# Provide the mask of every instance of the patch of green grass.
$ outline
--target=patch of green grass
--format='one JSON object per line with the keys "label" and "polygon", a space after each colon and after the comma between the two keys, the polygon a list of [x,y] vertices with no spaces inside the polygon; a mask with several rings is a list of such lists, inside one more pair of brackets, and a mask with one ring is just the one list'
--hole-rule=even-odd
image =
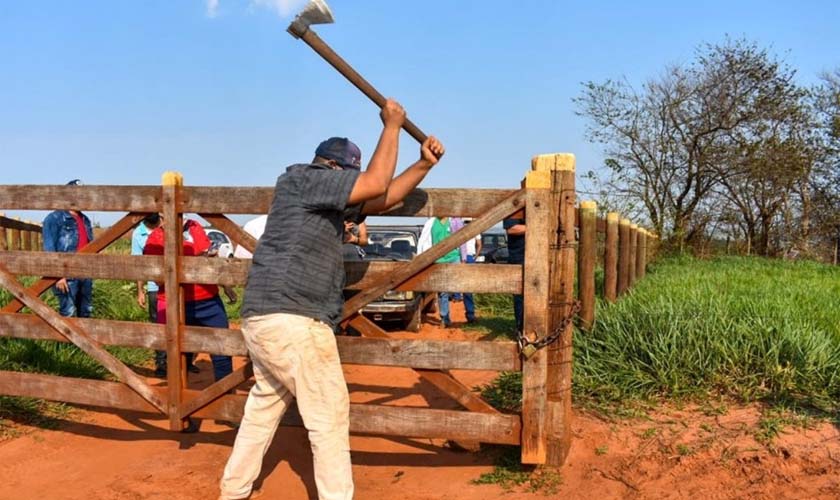
{"label": "patch of green grass", "polygon": [[[49,374],[69,377],[112,380],[113,376],[101,365],[74,345],[60,342],[24,339],[0,338],[0,370]],[[30,398],[0,397],[0,435],[12,435],[15,431],[14,423],[23,423],[43,427],[53,425],[68,414],[70,406]],[[93,317],[131,321],[147,321],[147,313],[136,304],[136,287],[132,282],[96,280],[94,284],[93,301]],[[154,352],[148,349],[117,346],[106,346],[106,350],[129,366],[149,366]],[[57,301],[52,292],[48,291],[42,296],[49,306],[57,309]],[[0,288],[0,308],[11,300],[11,295]],[[27,286],[34,282],[35,278],[25,277],[20,281]]]}
{"label": "patch of green grass", "polygon": [[692,454],[693,452],[692,448],[685,444],[677,444],[676,449],[677,453],[681,456],[688,456]]}
{"label": "patch of green grass", "polygon": [[595,448],[595,454],[599,456],[601,456],[607,454],[608,450],[608,446],[607,445],[603,445]]}
{"label": "patch of green grass", "polygon": [[767,407],[763,412],[758,424],[754,437],[756,441],[766,446],[772,447],[774,440],[789,427],[800,429],[805,429],[812,428],[817,420],[822,419],[823,415],[816,416],[802,409],[790,408],[779,406]]}
{"label": "patch of green grass", "polygon": [[515,414],[521,412],[522,398],[522,373],[518,371],[514,372],[503,372],[491,383],[480,388],[482,398],[495,408],[502,412]]}
{"label": "patch of green grass", "polygon": [[495,466],[492,472],[482,474],[479,478],[473,480],[473,484],[495,484],[501,486],[505,491],[509,491],[516,487],[522,487],[527,491],[534,493],[542,493],[546,495],[553,495],[557,493],[562,481],[562,477],[559,472],[553,469],[524,466],[520,463],[520,448],[512,446],[501,447],[495,460]]}

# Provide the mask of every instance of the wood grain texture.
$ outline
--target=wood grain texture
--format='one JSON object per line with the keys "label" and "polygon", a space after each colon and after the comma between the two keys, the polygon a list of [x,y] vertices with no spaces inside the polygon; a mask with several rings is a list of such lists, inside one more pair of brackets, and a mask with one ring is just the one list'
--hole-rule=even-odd
{"label": "wood grain texture", "polygon": [[579,299],[581,303],[580,318],[580,324],[585,329],[590,329],[594,323],[596,299],[595,292],[595,266],[597,254],[597,239],[596,216],[597,206],[593,205],[579,208],[580,218],[579,232],[580,236],[578,266]]}
{"label": "wood grain texture", "polygon": [[636,272],[637,281],[643,279],[646,273],[647,257],[647,233],[645,230],[641,230],[638,235],[637,255],[636,266],[635,268]]}
{"label": "wood grain texture", "polygon": [[630,229],[630,252],[628,258],[628,288],[632,288],[635,284],[636,280],[636,264],[638,244],[638,228],[635,224],[631,224]]}
{"label": "wood grain texture", "polygon": [[42,229],[42,225],[33,223],[21,221],[17,219],[11,218],[1,215],[0,216],[0,228],[15,229],[36,232],[40,232]]}
{"label": "wood grain texture", "polygon": [[629,289],[629,276],[630,238],[630,224],[628,219],[621,219],[619,223],[618,238],[618,262],[617,297],[623,294]]}
{"label": "wood grain texture", "polygon": [[164,240],[164,275],[166,318],[165,330],[166,334],[168,404],[167,412],[171,431],[182,431],[188,423],[181,416],[181,410],[183,391],[186,386],[186,360],[181,346],[183,323],[183,294],[180,284],[180,274],[183,256],[183,215],[178,209],[182,194],[183,177],[175,172],[165,172],[162,177],[162,215],[167,224],[163,224]]}
{"label": "wood grain texture", "polygon": [[[408,437],[478,441],[488,443],[515,445],[519,443],[520,423],[518,416],[496,413],[485,413],[358,404],[350,404],[350,431],[359,434],[402,436]],[[122,384],[111,382],[61,377],[37,374],[0,371],[0,394],[11,396],[32,397],[75,404],[155,414],[155,408]],[[246,397],[242,395],[225,395],[197,412],[195,417],[235,422],[241,420]],[[282,420],[283,425],[302,425],[301,420],[295,409],[290,409]],[[187,390],[184,396],[195,397],[198,392]],[[162,397],[167,392],[161,388],[154,388]]]}
{"label": "wood grain texture", "polygon": [[162,412],[166,411],[163,400],[157,395],[145,381],[103,348],[84,331],[75,324],[68,321],[21,285],[4,266],[0,263],[0,285],[8,291],[29,308],[53,329],[93,358],[135,392]]}
{"label": "wood grain texture", "polygon": [[617,297],[618,263],[619,218],[617,213],[611,211],[605,220],[606,227],[604,253],[604,298],[610,302],[615,302]]}
{"label": "wood grain texture", "polygon": [[[526,209],[525,259],[523,274],[524,322],[523,326],[525,335],[532,340],[544,337],[548,334],[549,282],[549,243],[551,239],[550,214],[550,189],[528,189]],[[531,464],[545,464],[547,435],[545,426],[547,359],[547,352],[542,348],[530,358],[522,360],[523,372],[521,459],[522,463]]]}
{"label": "wood grain texture", "polygon": [[[520,369],[518,350],[514,342],[480,341],[451,341],[445,340],[373,338],[337,336],[337,342],[341,360],[345,364],[388,366],[446,370],[452,369],[509,371]],[[162,350],[166,349],[165,325],[135,322],[95,319],[67,318],[70,322],[85,330],[93,340],[104,345],[117,345]],[[248,353],[240,329],[225,329],[185,326],[183,330],[182,347],[185,352],[201,352],[237,356],[243,356]],[[63,342],[67,340],[34,315],[15,313],[0,313],[0,337],[52,340]]]}
{"label": "wood grain texture", "polygon": [[162,209],[161,198],[161,190],[159,186],[94,186],[89,185],[79,186],[53,185],[1,185],[0,190],[0,206],[9,210],[66,210],[89,211],[147,212],[158,212]]}

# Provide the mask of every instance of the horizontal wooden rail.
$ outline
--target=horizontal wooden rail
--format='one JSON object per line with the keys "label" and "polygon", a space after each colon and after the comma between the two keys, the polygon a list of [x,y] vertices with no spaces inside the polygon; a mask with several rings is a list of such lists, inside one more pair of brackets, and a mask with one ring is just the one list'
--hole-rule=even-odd
{"label": "horizontal wooden rail", "polygon": [[41,232],[42,228],[40,224],[36,224],[22,221],[16,219],[10,218],[0,215],[0,227],[15,230],[28,231]]}
{"label": "horizontal wooden rail", "polygon": [[[0,251],[0,259],[12,273],[19,275],[86,277],[97,279],[121,279],[135,281],[163,281],[163,257],[96,254],[77,254],[42,252],[37,253]],[[437,264],[400,285],[397,290],[434,291],[449,291],[453,290],[476,293],[499,293],[514,294],[521,293],[521,266],[501,264]],[[250,265],[250,259],[226,259],[202,257],[185,257],[180,280],[186,283],[215,283],[227,285],[240,285],[245,283]],[[400,266],[400,262],[349,262],[344,265],[347,273],[347,288],[353,290],[365,289],[387,276]]]}
{"label": "horizontal wooden rail", "polygon": [[[520,444],[520,419],[518,415],[497,414],[418,408],[357,404],[350,404],[350,431],[354,433],[473,441],[502,444]],[[120,383],[5,371],[0,371],[0,395],[31,397],[76,404],[149,413],[156,413],[153,406],[141,398],[128,387]],[[195,413],[195,417],[232,421],[241,420],[246,395],[225,395]],[[284,425],[301,425],[301,420],[296,411],[290,408],[283,420]],[[198,391],[184,390],[187,399],[198,396]],[[163,388],[155,388],[164,399],[167,391]]]}
{"label": "horizontal wooden rail", "polygon": [[[428,369],[454,369],[507,371],[519,369],[520,363],[516,345],[511,342],[479,341],[456,341],[415,339],[382,339],[338,336],[337,340],[341,362],[347,364],[394,366]],[[77,318],[70,321],[84,329],[95,342],[106,345],[118,345],[162,350],[166,346],[164,325],[135,322]],[[206,352],[216,354],[245,356],[248,352],[239,329],[221,329],[185,326],[182,349],[186,352]],[[0,337],[66,341],[35,315],[0,313]]]}
{"label": "horizontal wooden rail", "polygon": [[[43,210],[68,209],[94,211],[149,212],[158,212],[162,210],[162,189],[157,186],[68,186],[46,185],[0,185],[0,208],[11,210]],[[449,216],[478,217],[511,195],[516,190],[494,189],[417,189],[407,196],[404,201],[386,212],[390,216]],[[183,198],[177,208],[180,212],[191,213],[263,214],[268,212],[273,196],[273,187],[194,187],[184,186]]]}

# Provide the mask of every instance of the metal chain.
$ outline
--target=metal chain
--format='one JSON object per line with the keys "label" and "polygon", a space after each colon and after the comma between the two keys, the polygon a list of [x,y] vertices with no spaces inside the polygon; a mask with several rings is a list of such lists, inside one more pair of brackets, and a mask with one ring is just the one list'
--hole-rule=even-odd
{"label": "metal chain", "polygon": [[571,304],[571,308],[568,314],[562,319],[560,323],[550,335],[538,339],[534,341],[529,340],[521,331],[517,333],[517,343],[520,351],[527,359],[537,352],[536,351],[549,345],[557,341],[569,325],[574,321],[576,314],[580,311],[581,305],[580,301],[574,300]]}

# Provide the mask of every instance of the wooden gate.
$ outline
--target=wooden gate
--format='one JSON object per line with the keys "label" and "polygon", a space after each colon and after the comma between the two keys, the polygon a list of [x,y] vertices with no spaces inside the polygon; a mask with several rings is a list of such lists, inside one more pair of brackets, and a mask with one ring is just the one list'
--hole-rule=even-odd
{"label": "wooden gate", "polygon": [[[515,342],[412,340],[394,339],[357,311],[389,290],[523,294],[525,306],[524,329],[529,338],[538,339],[553,333],[574,304],[575,254],[577,247],[574,156],[567,153],[535,156],[520,189],[417,189],[402,203],[381,216],[473,216],[473,222],[409,262],[359,262],[346,264],[347,288],[360,291],[345,304],[342,327],[352,326],[362,337],[337,336],[342,364],[408,367],[462,405],[466,411],[351,404],[351,431],[357,433],[449,439],[468,445],[479,442],[521,445],[523,463],[560,465],[568,453],[571,438],[572,326],[566,324],[557,341],[524,360]],[[241,418],[246,396],[229,392],[252,376],[250,362],[201,391],[187,390],[183,353],[192,351],[246,357],[247,351],[240,330],[184,326],[181,285],[185,283],[245,284],[250,260],[182,256],[181,231],[183,213],[196,213],[250,251],[257,242],[224,214],[266,214],[274,194],[271,188],[187,187],[177,173],[166,173],[162,186],[0,186],[0,207],[11,210],[74,209],[88,211],[128,212],[115,224],[77,254],[12,251],[0,251],[0,284],[17,298],[0,311],[0,336],[72,342],[107,368],[120,382],[97,381],[8,371],[0,372],[0,394],[32,397],[100,407],[158,413],[167,416],[172,430],[183,430],[190,416],[236,421]],[[48,276],[78,276],[98,279],[153,280],[166,284],[168,320],[165,325],[97,319],[62,318],[38,297],[57,280]],[[433,263],[440,257],[513,214],[527,217],[525,265],[473,265]],[[447,372],[452,369],[523,371],[522,414],[501,414]],[[136,226],[147,213],[161,212],[166,220],[164,256],[130,256],[101,254],[102,250]],[[167,350],[168,376],[166,388],[154,387],[104,350],[103,344]],[[14,275],[46,276],[25,289]],[[300,417],[292,409],[284,418],[284,424],[301,425]],[[25,305],[35,314],[20,313]]]}

